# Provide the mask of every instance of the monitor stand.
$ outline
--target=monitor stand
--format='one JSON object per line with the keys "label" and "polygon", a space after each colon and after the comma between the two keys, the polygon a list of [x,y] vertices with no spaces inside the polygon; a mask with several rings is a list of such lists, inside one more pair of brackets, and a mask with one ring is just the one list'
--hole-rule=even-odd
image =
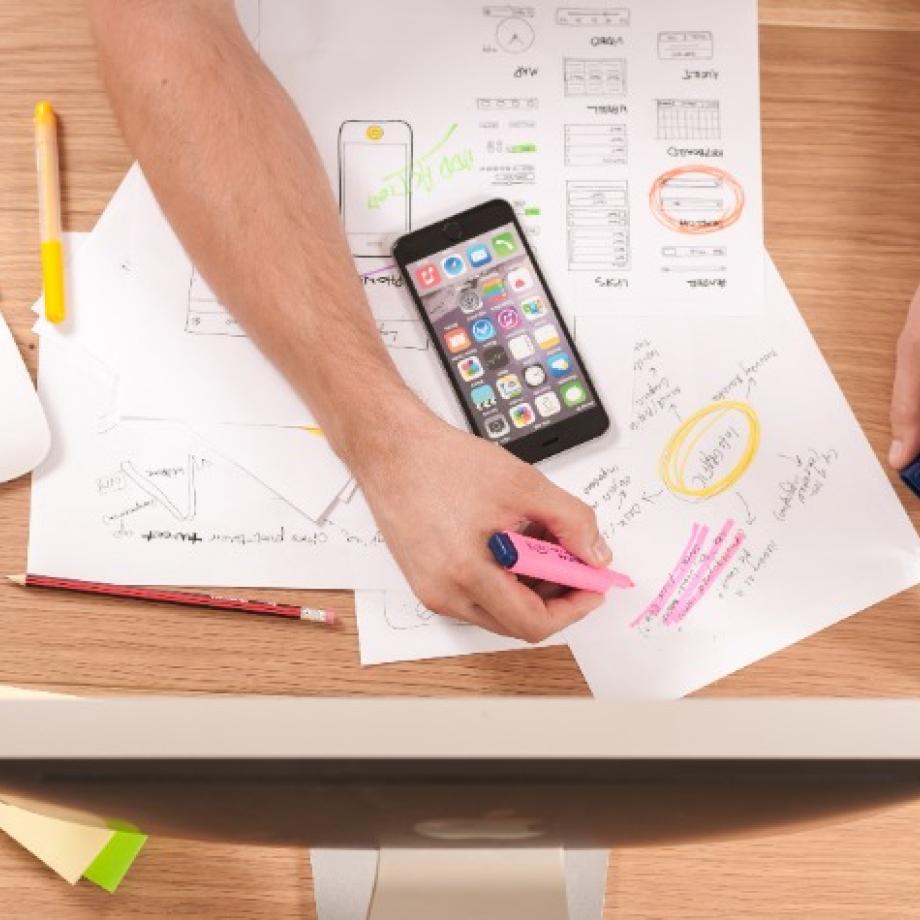
{"label": "monitor stand", "polygon": [[467,920],[569,920],[563,849],[513,848],[495,849],[384,849],[380,851],[376,879],[368,920]]}
{"label": "monitor stand", "polygon": [[[399,897],[397,915],[402,920],[415,916],[445,918],[450,916],[439,903],[448,891],[448,899],[466,898],[467,892],[486,891],[505,897],[512,877],[515,883],[513,908],[504,902],[499,915],[504,920],[519,917],[535,920],[545,915],[539,912],[545,906],[556,911],[549,916],[580,920],[602,920],[609,850],[506,848],[484,849],[368,850],[312,849],[311,858],[317,920],[380,920],[388,915],[372,912],[371,904],[376,894],[373,910],[392,909],[394,895]],[[464,920],[488,917],[478,900],[471,909],[466,900],[456,901]],[[425,909],[412,915],[403,904],[411,892],[413,903]],[[532,908],[530,895],[536,891],[546,901]],[[558,900],[560,870],[564,876],[563,903]]]}

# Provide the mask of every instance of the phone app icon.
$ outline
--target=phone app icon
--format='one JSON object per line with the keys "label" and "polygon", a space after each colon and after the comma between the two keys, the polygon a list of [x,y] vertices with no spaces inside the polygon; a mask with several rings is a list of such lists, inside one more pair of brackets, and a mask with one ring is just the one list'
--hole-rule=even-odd
{"label": "phone app icon", "polygon": [[510,373],[499,377],[496,381],[496,385],[499,393],[503,399],[508,400],[518,397],[522,394],[523,390],[519,379],[516,374]]}
{"label": "phone app icon", "polygon": [[458,353],[463,351],[470,347],[472,343],[466,331],[461,327],[457,327],[449,330],[444,333],[444,341],[450,353]]}
{"label": "phone app icon", "polygon": [[547,315],[547,309],[541,297],[533,297],[521,302],[520,306],[523,314],[528,320],[533,321]]}
{"label": "phone app icon", "polygon": [[507,279],[507,283],[513,292],[520,293],[528,290],[534,286],[533,278],[528,268],[524,266],[519,266],[508,272]]}
{"label": "phone app icon", "polygon": [[580,380],[576,379],[566,382],[560,386],[560,391],[563,400],[568,407],[575,407],[586,401],[588,397],[587,391],[583,383]]}
{"label": "phone app icon", "polygon": [[536,352],[532,341],[528,335],[522,334],[509,339],[507,344],[512,356],[518,360],[522,360],[531,356]]}
{"label": "phone app icon", "polygon": [[546,362],[548,368],[551,375],[557,379],[561,378],[569,374],[573,367],[571,358],[566,352],[560,352],[549,357]]}
{"label": "phone app icon", "polygon": [[547,377],[546,373],[542,366],[538,364],[533,364],[524,368],[523,373],[524,380],[530,387],[535,388],[539,387],[546,381]]}
{"label": "phone app icon", "polygon": [[416,283],[420,289],[425,290],[432,288],[441,282],[442,276],[435,265],[428,263],[416,270],[415,275]]}
{"label": "phone app icon", "polygon": [[445,275],[452,278],[458,276],[464,272],[466,267],[464,262],[461,256],[457,254],[452,254],[442,259],[441,267]]}
{"label": "phone app icon", "polygon": [[516,428],[523,428],[531,424],[535,421],[535,415],[531,406],[527,403],[521,403],[512,407],[510,411],[512,422]]}
{"label": "phone app icon", "polygon": [[547,350],[556,346],[561,342],[556,327],[552,325],[545,325],[535,329],[533,335],[542,350]]}
{"label": "phone app icon", "polygon": [[483,376],[484,370],[480,361],[477,356],[471,356],[457,361],[457,366],[458,372],[464,381],[473,381]]}
{"label": "phone app icon", "polygon": [[486,420],[485,425],[486,431],[490,438],[501,438],[510,432],[510,427],[507,420],[501,415],[497,415]]}
{"label": "phone app icon", "polygon": [[476,291],[472,288],[465,288],[458,293],[457,304],[463,313],[468,315],[476,312],[482,308],[482,302]]}
{"label": "phone app icon", "polygon": [[468,382],[471,380],[478,380],[485,372],[482,367],[482,362],[473,354],[468,358],[463,358],[457,362],[457,372],[462,378]]}
{"label": "phone app icon", "polygon": [[489,319],[485,318],[481,318],[473,323],[471,327],[471,331],[474,338],[477,342],[481,343],[493,338],[497,335],[495,327]]}
{"label": "phone app icon", "polygon": [[506,295],[506,289],[503,279],[497,275],[490,275],[482,281],[481,291],[483,297],[487,303],[493,303],[505,299]]}
{"label": "phone app icon", "polygon": [[506,306],[501,309],[496,316],[499,327],[505,331],[509,331],[517,327],[520,323],[520,316],[516,309],[512,306]]}
{"label": "phone app icon", "polygon": [[495,392],[490,384],[483,384],[473,388],[470,395],[473,402],[476,408],[481,411],[492,408],[496,405],[496,399]]}
{"label": "phone app icon", "polygon": [[467,252],[467,258],[472,268],[479,268],[490,263],[492,260],[491,254],[487,246],[483,243],[477,243],[468,247]]}
{"label": "phone app icon", "polygon": [[540,416],[546,418],[561,412],[561,405],[559,400],[554,392],[550,391],[535,398],[534,403]]}
{"label": "phone app icon", "polygon": [[512,232],[504,232],[492,237],[491,243],[497,257],[506,257],[515,253],[518,248]]}
{"label": "phone app icon", "polygon": [[485,348],[483,352],[483,359],[486,369],[493,371],[498,370],[507,366],[509,359],[508,354],[504,347],[498,344]]}

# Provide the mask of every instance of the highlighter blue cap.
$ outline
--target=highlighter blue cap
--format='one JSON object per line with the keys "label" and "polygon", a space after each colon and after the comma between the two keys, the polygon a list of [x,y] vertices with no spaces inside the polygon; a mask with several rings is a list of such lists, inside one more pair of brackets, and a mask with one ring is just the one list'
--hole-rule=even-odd
{"label": "highlighter blue cap", "polygon": [[499,564],[505,568],[510,568],[518,561],[518,553],[513,543],[505,532],[496,532],[488,539],[488,546],[494,557]]}
{"label": "highlighter blue cap", "polygon": [[904,483],[920,498],[920,456],[912,463],[900,472],[901,477]]}

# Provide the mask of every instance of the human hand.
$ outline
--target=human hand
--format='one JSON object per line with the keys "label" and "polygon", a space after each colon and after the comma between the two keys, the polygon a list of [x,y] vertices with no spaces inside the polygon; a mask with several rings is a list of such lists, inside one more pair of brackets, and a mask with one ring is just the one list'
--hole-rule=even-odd
{"label": "human hand", "polygon": [[920,287],[915,294],[897,345],[897,361],[891,407],[892,442],[889,455],[890,465],[901,470],[920,455]]}
{"label": "human hand", "polygon": [[390,432],[384,448],[353,462],[353,468],[390,550],[420,601],[433,611],[472,623],[498,633],[537,643],[600,606],[604,596],[581,590],[551,591],[546,585],[528,586],[495,562],[486,544],[495,531],[516,530],[525,522],[546,530],[569,551],[590,565],[609,565],[612,555],[599,533],[594,513],[586,504],[550,482],[540,472],[497,445],[451,427],[418,404],[406,428]]}

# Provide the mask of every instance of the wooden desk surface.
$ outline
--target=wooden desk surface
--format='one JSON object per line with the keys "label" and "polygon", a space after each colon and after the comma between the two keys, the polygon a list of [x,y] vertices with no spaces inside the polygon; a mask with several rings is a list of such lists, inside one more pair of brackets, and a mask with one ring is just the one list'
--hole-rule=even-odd
{"label": "wooden desk surface", "polygon": [[[920,270],[920,7],[913,0],[761,0],[764,148],[768,245],[877,452],[884,457],[894,343]],[[130,620],[119,616],[120,604],[22,592],[0,584],[0,682],[89,695],[107,693],[436,694],[584,694],[587,690],[567,650],[553,649],[359,670],[352,604],[348,594],[312,596],[342,612],[346,627],[335,635],[276,623],[138,607]],[[712,920],[718,918],[843,920],[920,917],[919,805],[899,809],[840,828],[754,842],[675,847],[617,853],[612,862],[607,915],[622,920]],[[35,99],[51,97],[61,113],[63,186],[67,229],[88,231],[130,162],[96,73],[94,55],[80,2],[0,1],[0,305],[33,372],[37,350],[28,309],[39,289],[31,115]],[[300,852],[152,840],[114,898],[84,882],[73,890],[5,838],[0,840],[0,916],[11,918],[203,917],[314,917],[308,865]],[[913,590],[718,683],[705,695],[920,695],[920,591]],[[26,555],[28,480],[0,486],[0,572],[22,571]],[[920,502],[909,500],[915,524],[920,524]]]}

